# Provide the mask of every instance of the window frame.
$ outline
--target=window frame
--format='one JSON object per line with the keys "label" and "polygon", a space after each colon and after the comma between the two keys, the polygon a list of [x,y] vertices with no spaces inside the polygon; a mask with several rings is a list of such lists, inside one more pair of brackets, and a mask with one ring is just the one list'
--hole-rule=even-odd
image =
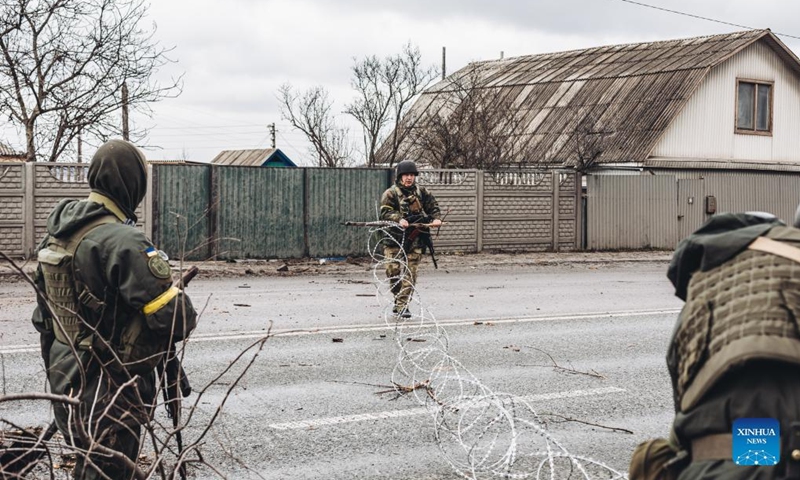
{"label": "window frame", "polygon": [[[772,136],[773,127],[774,105],[774,81],[759,80],[748,78],[737,78],[735,92],[734,133],[737,134],[767,136]],[[749,83],[755,86],[753,94],[753,128],[749,129],[739,128],[738,124],[739,112],[739,87],[741,83]],[[768,126],[768,130],[757,130],[758,116],[758,85],[770,86],[768,104],[769,109]]]}

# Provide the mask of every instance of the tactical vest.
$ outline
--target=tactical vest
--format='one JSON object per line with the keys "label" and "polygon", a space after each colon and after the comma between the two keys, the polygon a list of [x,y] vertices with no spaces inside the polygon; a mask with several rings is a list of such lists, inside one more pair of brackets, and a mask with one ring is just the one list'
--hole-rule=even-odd
{"label": "tactical vest", "polygon": [[[416,185],[413,186],[413,193],[406,196],[398,185],[394,184],[390,188],[394,195],[392,202],[394,207],[400,214],[400,218],[406,218],[412,215],[424,214],[421,189]],[[412,248],[415,243],[414,239],[408,238],[406,233],[403,229],[397,228],[393,228],[388,231],[389,238],[384,238],[383,242],[383,246],[398,251],[401,247],[405,249]]]}
{"label": "tactical vest", "polygon": [[73,257],[78,246],[88,233],[101,225],[119,222],[113,215],[102,215],[89,222],[65,238],[49,237],[46,246],[38,252],[38,259],[43,275],[48,302],[57,320],[52,326],[56,339],[65,344],[72,344],[77,348],[88,349],[92,344],[92,331],[84,325],[81,315],[81,306],[85,305],[95,309],[99,307],[100,300],[93,296],[86,286],[78,290],[74,277]]}
{"label": "tactical vest", "polygon": [[414,193],[411,195],[405,196],[399,186],[395,184],[393,186],[397,199],[398,204],[397,207],[403,217],[407,217],[410,214],[416,214],[425,213],[421,201],[421,192],[418,186],[414,185]]}
{"label": "tactical vest", "polygon": [[694,273],[688,287],[687,301],[681,313],[680,323],[673,338],[673,347],[678,358],[676,392],[680,407],[684,412],[693,407],[717,380],[736,366],[755,359],[774,360],[800,364],[800,255],[800,250],[790,244],[800,245],[800,230],[787,227],[775,227],[729,261],[709,271]]}

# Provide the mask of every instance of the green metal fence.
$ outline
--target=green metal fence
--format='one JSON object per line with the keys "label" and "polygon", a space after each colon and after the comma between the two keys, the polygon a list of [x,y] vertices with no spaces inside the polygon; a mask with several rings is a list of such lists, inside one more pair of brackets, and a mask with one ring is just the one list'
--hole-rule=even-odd
{"label": "green metal fence", "polygon": [[308,256],[315,257],[354,255],[362,255],[367,253],[366,236],[368,232],[364,229],[342,226],[344,221],[369,221],[377,219],[381,194],[390,185],[391,171],[382,169],[341,169],[315,168],[305,169],[306,175],[307,209],[306,216]]}
{"label": "green metal fence", "polygon": [[206,259],[211,256],[212,220],[209,209],[211,194],[211,167],[202,165],[153,165],[151,186],[152,190],[152,241],[172,257],[196,260]]}
{"label": "green metal fence", "polygon": [[275,168],[204,165],[169,165],[153,164],[153,241],[172,257],[182,256],[188,260],[250,258],[255,259],[366,255],[365,231],[342,226],[342,222],[349,220],[375,220],[380,196],[391,180],[391,171],[387,169]]}
{"label": "green metal fence", "polygon": [[305,250],[303,230],[304,192],[303,169],[291,168],[231,167],[212,167],[214,209],[217,214],[216,256],[223,259],[236,258],[250,258],[254,259],[302,257]]}

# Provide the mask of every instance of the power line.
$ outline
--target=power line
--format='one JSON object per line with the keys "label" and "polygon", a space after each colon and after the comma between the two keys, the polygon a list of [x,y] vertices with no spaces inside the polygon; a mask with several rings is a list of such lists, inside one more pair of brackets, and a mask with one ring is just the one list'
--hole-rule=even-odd
{"label": "power line", "polygon": [[264,126],[261,124],[243,124],[241,125],[201,125],[178,127],[159,127],[160,130],[166,130],[181,129],[194,128],[198,129],[205,128],[259,128]]}
{"label": "power line", "polygon": [[[640,6],[688,17],[712,22],[744,29],[755,30],[756,28],[744,25],[729,22],[702,16],[665,8],[631,0],[620,0],[620,1]],[[772,32],[773,34],[795,39],[800,39],[800,36],[776,32]]]}
{"label": "power line", "polygon": [[[187,133],[176,133],[162,134],[157,131],[157,129],[152,129],[149,133],[149,137],[157,137],[161,138],[168,137],[184,137],[189,136],[218,137],[222,136],[226,137],[231,136],[247,136],[254,135],[254,136],[263,134],[263,129],[255,131],[237,132],[209,132]],[[190,131],[194,129],[186,129]]]}

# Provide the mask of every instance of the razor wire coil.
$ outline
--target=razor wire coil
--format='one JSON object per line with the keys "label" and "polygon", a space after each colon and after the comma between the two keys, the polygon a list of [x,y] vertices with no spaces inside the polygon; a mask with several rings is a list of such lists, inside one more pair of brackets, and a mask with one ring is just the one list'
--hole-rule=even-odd
{"label": "razor wire coil", "polygon": [[[491,478],[553,480],[566,478],[591,479],[627,479],[626,474],[590,457],[573,454],[548,431],[546,424],[528,402],[512,394],[496,392],[484,384],[460,362],[448,353],[450,341],[447,332],[422,302],[414,284],[411,289],[409,308],[410,318],[399,319],[393,311],[394,299],[392,284],[400,279],[387,278],[385,271],[388,263],[399,263],[402,277],[410,272],[402,242],[390,235],[390,229],[402,228],[396,222],[371,222],[368,250],[373,261],[373,276],[386,325],[395,331],[394,339],[399,350],[397,362],[391,374],[391,382],[398,394],[412,394],[416,401],[428,409],[434,421],[434,436],[443,455],[457,474],[466,479],[487,479]],[[387,257],[383,251],[386,245],[400,250],[399,256]]]}

